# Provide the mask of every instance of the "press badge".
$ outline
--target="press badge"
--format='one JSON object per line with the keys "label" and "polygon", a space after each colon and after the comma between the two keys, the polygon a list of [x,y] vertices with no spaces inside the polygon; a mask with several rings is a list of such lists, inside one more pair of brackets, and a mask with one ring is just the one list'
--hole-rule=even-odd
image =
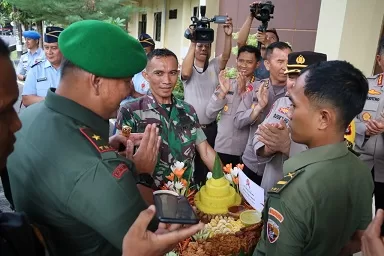
{"label": "press badge", "polygon": [[43,77],[45,78],[41,78],[37,79],[37,82],[46,81],[47,79],[47,77]]}

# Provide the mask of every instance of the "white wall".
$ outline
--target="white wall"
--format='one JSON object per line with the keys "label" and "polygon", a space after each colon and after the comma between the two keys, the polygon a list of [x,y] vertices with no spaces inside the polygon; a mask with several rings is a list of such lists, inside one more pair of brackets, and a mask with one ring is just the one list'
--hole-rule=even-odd
{"label": "white wall", "polygon": [[367,77],[372,74],[374,66],[377,47],[383,23],[384,9],[384,0],[322,0],[315,49],[315,51],[326,53],[329,60],[346,60],[350,62],[358,68],[362,70]]}

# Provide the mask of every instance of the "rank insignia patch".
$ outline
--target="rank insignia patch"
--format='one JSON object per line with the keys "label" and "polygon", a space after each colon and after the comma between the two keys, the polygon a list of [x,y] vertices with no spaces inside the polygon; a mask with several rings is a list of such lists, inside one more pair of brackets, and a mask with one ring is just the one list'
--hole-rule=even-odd
{"label": "rank insignia patch", "polygon": [[253,87],[252,84],[249,84],[246,89],[246,93],[247,92],[253,91]]}
{"label": "rank insignia patch", "polygon": [[279,227],[273,220],[269,219],[268,218],[267,227],[267,233],[268,239],[270,243],[275,243],[279,237]]}
{"label": "rank insignia patch", "polygon": [[305,170],[301,169],[294,172],[290,172],[286,175],[272,187],[268,193],[274,193],[279,194],[291,181],[304,171]]}
{"label": "rank insignia patch", "polygon": [[118,165],[112,173],[112,176],[116,178],[116,179],[120,179],[123,175],[125,173],[130,170],[128,168],[126,165],[127,164],[122,163]]}
{"label": "rank insignia patch", "polygon": [[98,152],[102,153],[110,151],[114,151],[114,149],[107,143],[109,142],[105,140],[100,136],[94,133],[91,129],[87,128],[80,128],[80,131],[87,139],[97,150]]}

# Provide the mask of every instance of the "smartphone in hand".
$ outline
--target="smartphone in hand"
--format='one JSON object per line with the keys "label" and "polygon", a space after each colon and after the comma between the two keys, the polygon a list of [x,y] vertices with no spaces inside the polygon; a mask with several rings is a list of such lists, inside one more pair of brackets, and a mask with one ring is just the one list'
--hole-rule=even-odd
{"label": "smartphone in hand", "polygon": [[156,210],[156,215],[160,222],[164,223],[187,224],[196,224],[200,221],[186,197],[179,195],[175,192],[167,190],[160,190],[153,193]]}

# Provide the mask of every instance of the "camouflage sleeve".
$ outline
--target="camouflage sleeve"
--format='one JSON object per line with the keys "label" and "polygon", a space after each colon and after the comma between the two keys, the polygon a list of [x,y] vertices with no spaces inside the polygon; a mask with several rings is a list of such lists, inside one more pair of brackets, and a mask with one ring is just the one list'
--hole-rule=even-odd
{"label": "camouflage sleeve", "polygon": [[125,126],[126,125],[131,127],[131,132],[137,132],[137,122],[135,116],[135,114],[127,104],[125,104],[121,106],[118,112],[118,114],[116,122],[116,128],[119,130],[121,130],[123,126]]}
{"label": "camouflage sleeve", "polygon": [[195,144],[198,145],[206,140],[207,140],[206,136],[204,132],[200,126],[196,131],[197,131],[196,142]]}
{"label": "camouflage sleeve", "polygon": [[207,139],[205,134],[201,127],[198,117],[193,106],[189,105],[190,107],[190,111],[193,117],[195,122],[196,134],[196,140],[195,144],[198,145]]}

